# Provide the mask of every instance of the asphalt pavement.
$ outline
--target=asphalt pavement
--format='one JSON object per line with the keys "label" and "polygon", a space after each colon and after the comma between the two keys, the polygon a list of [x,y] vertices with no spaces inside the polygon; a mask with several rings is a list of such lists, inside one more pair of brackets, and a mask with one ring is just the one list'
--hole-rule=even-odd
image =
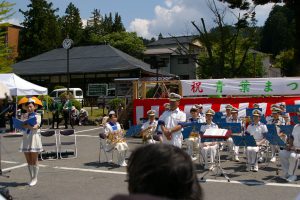
{"label": "asphalt pavement", "polygon": [[[29,176],[24,155],[17,151],[21,142],[21,136],[16,136],[2,137],[2,142],[1,146],[2,152],[2,172],[10,177],[0,176],[0,187],[8,189],[14,199],[30,200],[35,199],[79,200],[84,199],[108,199],[117,194],[127,194],[126,168],[110,164],[104,162],[104,155],[101,153],[101,161],[99,164],[99,128],[95,126],[83,126],[75,128],[77,135],[78,157],[74,159],[62,159],[46,160],[40,161],[40,170],[38,178],[38,184],[33,187],[28,187]],[[226,161],[226,153],[222,151],[221,161],[221,165],[224,170],[229,173],[230,183],[222,176],[215,176],[213,172],[210,172],[201,180],[205,172],[206,172],[196,159],[195,164],[200,184],[204,192],[204,199],[208,200],[213,199],[223,199],[227,200],[238,199],[261,199],[265,200],[270,199],[295,199],[300,190],[300,175],[295,183],[288,183],[277,175],[276,176],[277,166],[271,162],[269,165],[261,164],[259,172],[246,172],[243,152],[241,148],[241,162]],[[130,155],[131,151],[142,144],[141,139],[135,138],[128,138],[127,141],[130,149],[126,156]],[[43,142],[51,142],[49,138]],[[300,174],[299,168],[296,174]],[[116,160],[116,155],[112,158]]]}

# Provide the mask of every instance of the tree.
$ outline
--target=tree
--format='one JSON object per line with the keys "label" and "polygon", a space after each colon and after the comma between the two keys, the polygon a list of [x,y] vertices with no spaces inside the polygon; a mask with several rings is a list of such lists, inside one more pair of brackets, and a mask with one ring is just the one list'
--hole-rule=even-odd
{"label": "tree", "polygon": [[293,76],[293,72],[290,70],[291,66],[293,66],[294,59],[293,61],[294,54],[294,49],[288,49],[290,50],[283,51],[278,54],[275,59],[275,67],[280,68],[283,76]]}
{"label": "tree", "polygon": [[79,9],[75,7],[76,6],[72,3],[70,3],[65,12],[67,14],[60,19],[62,26],[62,37],[65,38],[68,36],[73,40],[75,44],[77,44],[81,42],[83,29],[82,28],[82,23],[80,15]]}
{"label": "tree", "polygon": [[114,22],[112,26],[112,32],[124,32],[125,30],[125,28],[122,22],[121,16],[117,13],[115,13]]}
{"label": "tree", "polygon": [[[294,76],[296,72],[296,74],[300,74],[300,1],[298,0],[283,0],[287,7],[294,11],[295,17],[295,34],[296,36],[294,44],[294,66],[292,71],[294,71]],[[281,0],[252,0],[254,1],[248,0],[220,0],[218,1],[226,2],[228,3],[230,8],[237,8],[242,10],[246,10],[250,8],[251,4],[252,1],[256,5],[263,5],[269,3],[278,3],[283,1]],[[253,10],[253,13],[255,13],[255,10]]]}
{"label": "tree", "polygon": [[11,66],[13,62],[13,58],[12,56],[11,49],[7,46],[5,38],[7,28],[9,25],[8,23],[4,23],[2,22],[13,14],[10,13],[12,9],[11,7],[15,5],[5,1],[1,1],[3,2],[0,2],[0,73],[4,73],[11,72],[12,70]]}
{"label": "tree", "polygon": [[274,57],[282,51],[287,49],[291,49],[294,45],[295,39],[295,33],[294,35],[295,25],[294,14],[292,10],[291,10],[285,6],[275,6],[270,13],[268,18],[265,23],[262,33],[261,48],[263,52],[269,53],[274,55]]}
{"label": "tree", "polygon": [[103,36],[97,35],[93,35],[92,39],[92,43],[95,44],[100,44],[107,43],[116,48],[134,57],[138,58],[142,58],[143,53],[145,49],[144,45],[143,44],[143,40],[138,37],[136,33],[132,32],[114,32],[116,33],[107,34]]}
{"label": "tree", "polygon": [[31,0],[31,3],[27,6],[29,10],[25,11],[19,10],[24,16],[24,21],[20,24],[24,27],[20,33],[20,45],[19,49],[20,49],[19,59],[21,60],[29,58],[40,54],[56,48],[61,46],[62,41],[60,27],[58,21],[58,16],[54,14],[59,10],[52,8],[53,4],[49,3],[45,0]]}
{"label": "tree", "polygon": [[[204,46],[206,50],[205,54],[200,54],[196,61],[200,67],[197,72],[199,77],[204,78],[213,78],[236,77],[247,77],[262,76],[262,65],[260,61],[261,59],[259,55],[254,64],[250,50],[256,46],[257,36],[257,29],[255,26],[256,21],[254,20],[252,15],[248,12],[242,16],[238,15],[237,18],[237,22],[232,26],[225,24],[224,19],[227,12],[217,7],[214,0],[211,0],[207,2],[214,16],[214,21],[216,24],[216,28],[212,29],[210,33],[207,31],[204,19],[201,19],[202,24],[202,28],[201,28],[193,22],[192,23],[199,33],[198,38]],[[185,54],[189,54],[189,49],[179,44],[179,49]]]}

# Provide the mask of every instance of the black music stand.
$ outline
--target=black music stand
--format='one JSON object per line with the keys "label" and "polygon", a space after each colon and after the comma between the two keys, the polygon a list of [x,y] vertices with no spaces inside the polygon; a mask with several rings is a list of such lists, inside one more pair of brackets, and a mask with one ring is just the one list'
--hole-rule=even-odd
{"label": "black music stand", "polygon": [[[220,175],[225,177],[229,183],[230,181],[230,179],[225,171],[222,167],[221,165],[220,154],[220,146],[218,143],[216,151],[217,159],[218,159],[215,165],[214,170],[215,171],[214,174],[215,176]],[[227,130],[227,133],[223,136],[205,136],[205,134],[204,133],[201,139],[201,142],[206,140],[219,143],[219,142],[223,142],[230,137],[231,133],[232,132]],[[208,170],[210,171],[205,172],[201,178],[199,179],[203,180],[206,175],[211,171],[213,170]],[[208,128],[207,130],[209,130]]]}
{"label": "black music stand", "polygon": [[2,136],[3,132],[1,130],[0,133],[0,176],[8,178],[9,178],[9,176],[4,174],[11,172],[9,171],[3,172],[2,169],[2,155],[1,157],[2,149]]}

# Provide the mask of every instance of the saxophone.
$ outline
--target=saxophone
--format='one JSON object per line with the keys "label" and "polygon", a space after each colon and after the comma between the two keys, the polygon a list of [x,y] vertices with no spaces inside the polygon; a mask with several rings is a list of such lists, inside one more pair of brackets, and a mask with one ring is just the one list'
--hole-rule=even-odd
{"label": "saxophone", "polygon": [[124,130],[122,129],[120,130],[114,131],[109,133],[107,139],[109,144],[114,145],[118,143],[126,142],[126,141],[123,136],[124,136]]}

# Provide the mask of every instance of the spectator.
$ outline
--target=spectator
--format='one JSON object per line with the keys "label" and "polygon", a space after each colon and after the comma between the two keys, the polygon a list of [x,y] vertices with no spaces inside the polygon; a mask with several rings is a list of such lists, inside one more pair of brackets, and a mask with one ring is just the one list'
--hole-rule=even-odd
{"label": "spectator", "polygon": [[5,108],[4,103],[4,102],[1,98],[0,100],[0,133],[3,132],[5,132],[6,128],[5,117],[6,109],[8,108]]}
{"label": "spectator", "polygon": [[13,117],[16,117],[16,104],[11,100],[9,100],[8,103],[6,117],[7,115],[7,120],[9,121],[10,127],[10,132],[13,132],[14,131],[13,122]]}
{"label": "spectator", "polygon": [[129,158],[127,171],[128,173],[128,189],[130,194],[147,194],[165,198],[176,199],[181,199],[198,200],[202,199],[202,192],[200,186],[197,181],[195,170],[193,164],[189,155],[181,149],[173,145],[161,144],[149,144],[134,150]]}
{"label": "spectator", "polygon": [[82,108],[79,113],[79,126],[84,125],[87,123],[88,119],[88,112],[84,109]]}
{"label": "spectator", "polygon": [[77,107],[73,106],[71,107],[70,118],[70,122],[71,126],[76,125],[74,124],[78,124],[79,118],[79,111],[75,108]]}

